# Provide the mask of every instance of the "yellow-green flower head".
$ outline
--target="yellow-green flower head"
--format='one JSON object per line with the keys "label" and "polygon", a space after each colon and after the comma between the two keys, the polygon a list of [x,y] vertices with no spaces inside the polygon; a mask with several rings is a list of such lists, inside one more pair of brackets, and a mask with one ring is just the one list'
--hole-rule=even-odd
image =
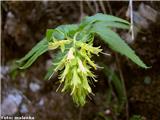
{"label": "yellow-green flower head", "polygon": [[[90,87],[88,78],[90,77],[94,79],[95,77],[95,75],[90,70],[92,67],[96,69],[97,67],[95,63],[91,59],[91,54],[96,54],[97,56],[100,51],[101,53],[101,49],[98,48],[100,47],[94,47],[91,45],[86,44],[88,43],[83,43],[79,41],[74,41],[73,44],[74,44],[73,47],[69,48],[69,50],[61,61],[60,61],[55,69],[55,71],[62,70],[62,72],[59,77],[61,84],[63,83],[64,85],[62,92],[66,91],[70,91],[72,97],[74,102],[78,105],[79,105],[83,106],[86,102],[86,98],[88,94],[92,92],[91,87]],[[49,48],[52,49],[59,47],[60,47],[65,44],[67,44],[70,42],[67,40],[63,40],[61,41],[57,41],[49,43]]]}

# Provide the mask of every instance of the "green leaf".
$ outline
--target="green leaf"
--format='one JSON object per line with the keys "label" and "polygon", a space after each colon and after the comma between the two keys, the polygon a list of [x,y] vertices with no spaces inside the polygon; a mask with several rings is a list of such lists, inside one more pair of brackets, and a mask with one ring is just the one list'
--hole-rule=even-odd
{"label": "green leaf", "polygon": [[19,60],[16,61],[17,64],[20,65],[22,64],[31,57],[42,47],[48,45],[48,43],[45,37],[44,39],[43,39],[38,43],[37,44],[37,45],[32,48],[24,57]]}
{"label": "green leaf", "polygon": [[65,34],[62,32],[56,29],[55,30],[53,33],[53,37],[57,40],[64,40],[65,38]]}
{"label": "green leaf", "polygon": [[126,24],[118,22],[96,22],[98,23],[94,23],[101,26],[104,26],[108,28],[116,28],[125,29],[129,29],[131,27],[127,24]]}
{"label": "green leaf", "polygon": [[93,42],[94,38],[94,34],[89,31],[82,31],[77,35],[76,39],[77,41],[88,42]]}
{"label": "green leaf", "polygon": [[115,88],[117,93],[118,93],[119,98],[120,100],[123,96],[124,98],[124,95],[121,81],[118,76],[114,73],[115,72],[110,69],[104,64],[103,64],[105,75],[111,79],[111,81],[113,84]]}
{"label": "green leaf", "polygon": [[45,37],[42,41],[41,41],[27,53],[24,57],[19,60],[16,61],[16,62],[18,65],[20,69],[24,69],[29,67],[37,58],[48,50],[48,43]]}
{"label": "green leaf", "polygon": [[46,45],[37,50],[37,52],[27,60],[25,62],[22,66],[18,67],[21,69],[25,69],[32,65],[33,62],[41,55],[47,51],[48,51],[48,46]]}
{"label": "green leaf", "polygon": [[46,35],[47,39],[49,42],[53,40],[64,40],[65,38],[65,34],[61,31],[57,29],[47,29]]}
{"label": "green leaf", "polygon": [[141,67],[146,68],[148,68],[143,62],[135,53],[124,41],[124,40],[121,39],[116,33],[109,29],[103,26],[95,25],[93,29],[93,31],[99,35],[105,43],[109,44],[109,45],[111,48],[112,49],[122,54],[123,55],[127,56],[129,58],[135,63]]}
{"label": "green leaf", "polygon": [[78,28],[78,24],[73,24],[69,25],[61,25],[54,29],[47,29],[46,36],[47,36],[47,40],[50,41],[53,39],[51,38],[55,38],[57,40],[63,40],[68,37],[73,36],[76,31]]}
{"label": "green leaf", "polygon": [[46,34],[47,41],[51,41],[53,33],[55,30],[53,29],[47,29]]}
{"label": "green leaf", "polygon": [[71,36],[75,34],[75,33],[78,29],[78,24],[71,24],[69,25],[61,25],[56,28],[56,30],[58,30],[65,34],[66,38],[68,36]]}
{"label": "green leaf", "polygon": [[80,25],[81,28],[83,28],[87,25],[94,24],[92,23],[99,22],[116,22],[123,23],[128,25],[131,24],[127,21],[117,17],[110,15],[99,13],[96,14],[96,15],[88,17],[85,17],[82,21]]}
{"label": "green leaf", "polygon": [[123,107],[125,102],[126,102],[127,98],[127,96],[125,96],[123,85],[120,79],[115,72],[106,66],[105,64],[101,63],[101,67],[102,66],[105,68],[103,70],[105,75],[111,80],[111,82],[115,89],[115,91],[117,94],[117,96],[119,104],[119,110],[117,111],[121,111]]}

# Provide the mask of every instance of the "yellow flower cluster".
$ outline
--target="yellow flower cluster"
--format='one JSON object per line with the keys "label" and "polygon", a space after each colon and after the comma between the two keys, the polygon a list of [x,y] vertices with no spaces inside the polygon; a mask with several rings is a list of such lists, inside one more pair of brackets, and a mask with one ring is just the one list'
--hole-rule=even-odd
{"label": "yellow flower cluster", "polygon": [[[82,106],[85,104],[87,95],[92,92],[91,88],[89,84],[91,82],[87,79],[90,77],[94,79],[95,81],[95,76],[91,71],[92,66],[95,70],[97,68],[96,64],[91,60],[91,54],[94,54],[99,55],[97,54],[103,50],[98,47],[94,47],[91,45],[78,41],[74,41],[75,46],[71,47],[68,52],[61,61],[60,61],[54,71],[63,70],[59,77],[61,84],[64,83],[64,88],[63,86],[62,92],[66,91],[70,91],[74,102],[78,104],[76,105],[80,105]],[[53,47],[54,49],[54,43],[49,44],[49,48]],[[68,43],[70,42],[66,40],[63,44]]]}

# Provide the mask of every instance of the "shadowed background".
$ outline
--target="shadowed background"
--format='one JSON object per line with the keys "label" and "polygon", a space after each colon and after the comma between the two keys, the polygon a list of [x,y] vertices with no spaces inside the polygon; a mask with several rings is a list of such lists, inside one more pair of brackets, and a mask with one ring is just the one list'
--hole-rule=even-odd
{"label": "shadowed background", "polygon": [[[14,61],[22,57],[39,41],[44,37],[47,28],[54,28],[59,25],[64,24],[78,23],[85,15],[92,15],[99,12],[116,15],[117,16],[129,20],[129,17],[126,17],[126,13],[128,8],[128,2],[109,2],[105,1],[101,2],[97,1],[83,2],[50,2],[44,1],[42,2],[1,2],[2,30],[1,36],[2,35],[1,41],[2,47],[1,52],[1,72],[2,104],[1,102],[2,110],[2,115],[9,115],[13,116],[22,115],[31,115],[35,116],[36,120],[81,120],[100,120],[105,118],[104,116],[114,116],[114,111],[112,115],[112,109],[106,103],[107,96],[108,79],[100,70],[94,72],[98,75],[98,83],[95,83],[96,87],[92,86],[95,96],[91,96],[91,101],[89,98],[86,105],[82,108],[77,108],[71,99],[71,95],[58,92],[56,90],[59,84],[56,76],[49,81],[44,81],[43,78],[51,62],[51,53],[47,53],[42,56],[28,69],[24,71],[15,70]],[[122,73],[126,83],[127,95],[129,103],[129,110],[130,116],[135,115],[140,115],[149,120],[159,120],[160,116],[160,60],[160,21],[159,23],[160,2],[134,2],[133,7],[134,7],[135,17],[134,21],[141,31],[135,31],[136,35],[136,39],[130,42],[125,31],[118,31],[122,36],[131,46],[147,65],[152,66],[152,68],[147,70],[141,69],[138,67],[125,57],[119,55]],[[95,43],[97,45],[101,45],[104,50],[111,53],[113,57],[106,57],[101,55],[99,58],[95,58],[97,62],[102,61],[112,68],[118,71],[115,62],[115,57],[111,50],[105,45],[97,39]],[[120,114],[118,120],[124,119],[125,111]],[[110,114],[106,113],[107,109],[111,110]],[[105,115],[101,116],[101,114]]]}

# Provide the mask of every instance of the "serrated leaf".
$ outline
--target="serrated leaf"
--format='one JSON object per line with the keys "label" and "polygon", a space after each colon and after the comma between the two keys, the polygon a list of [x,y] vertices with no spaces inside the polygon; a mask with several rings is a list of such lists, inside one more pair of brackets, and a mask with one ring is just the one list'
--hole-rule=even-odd
{"label": "serrated leaf", "polygon": [[97,33],[102,39],[105,43],[109,44],[109,45],[113,50],[118,52],[122,54],[123,55],[124,55],[129,58],[135,63],[141,67],[146,68],[148,68],[143,62],[135,53],[124,41],[124,40],[121,39],[116,33],[109,29],[103,26],[95,25],[93,29],[93,31]]}
{"label": "serrated leaf", "polygon": [[96,15],[88,17],[85,17],[82,21],[80,25],[81,28],[85,27],[87,25],[97,22],[116,22],[123,23],[128,25],[131,24],[127,21],[117,17],[110,15],[99,13],[96,14]]}

